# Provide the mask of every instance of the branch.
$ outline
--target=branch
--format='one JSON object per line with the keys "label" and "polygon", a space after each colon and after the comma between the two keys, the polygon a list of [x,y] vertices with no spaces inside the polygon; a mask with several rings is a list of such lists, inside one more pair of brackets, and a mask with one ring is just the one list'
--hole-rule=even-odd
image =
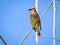
{"label": "branch", "polygon": [[4,44],[4,45],[8,45],[7,44],[4,39],[3,39],[1,35],[0,34],[0,38]]}
{"label": "branch", "polygon": [[19,44],[19,45],[23,45],[22,44],[32,31],[34,29],[30,29],[30,30],[23,39]]}
{"label": "branch", "polygon": [[41,14],[40,18],[42,18],[47,12],[52,5],[53,3],[53,1],[51,1],[51,2],[44,12]]}

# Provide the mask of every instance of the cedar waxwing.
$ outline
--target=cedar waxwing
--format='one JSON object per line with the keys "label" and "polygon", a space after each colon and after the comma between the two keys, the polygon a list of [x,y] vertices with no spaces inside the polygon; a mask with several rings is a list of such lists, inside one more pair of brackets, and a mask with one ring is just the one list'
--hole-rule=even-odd
{"label": "cedar waxwing", "polygon": [[40,35],[41,25],[40,18],[37,12],[35,7],[33,7],[29,9],[30,15],[30,22],[32,26],[32,28],[36,31],[34,32],[38,32],[37,33],[38,38]]}

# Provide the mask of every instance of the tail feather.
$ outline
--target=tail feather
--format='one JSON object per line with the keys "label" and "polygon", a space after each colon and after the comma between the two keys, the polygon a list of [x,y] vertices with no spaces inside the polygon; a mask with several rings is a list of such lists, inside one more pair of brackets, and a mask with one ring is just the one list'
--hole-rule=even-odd
{"label": "tail feather", "polygon": [[41,34],[40,33],[39,29],[37,29],[33,28],[36,33],[37,31],[37,35],[39,38]]}
{"label": "tail feather", "polygon": [[40,37],[41,33],[40,35],[40,31],[37,31],[37,36]]}

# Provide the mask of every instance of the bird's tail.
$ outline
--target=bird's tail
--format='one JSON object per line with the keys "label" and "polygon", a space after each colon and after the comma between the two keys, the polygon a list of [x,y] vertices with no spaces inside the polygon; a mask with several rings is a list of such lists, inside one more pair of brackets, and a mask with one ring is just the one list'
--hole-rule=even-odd
{"label": "bird's tail", "polygon": [[41,33],[40,35],[40,31],[37,31],[37,36],[40,37]]}
{"label": "bird's tail", "polygon": [[41,29],[39,25],[36,29],[37,35],[39,38],[41,35],[40,31]]}
{"label": "bird's tail", "polygon": [[38,37],[40,37],[41,34],[38,28],[37,29],[33,28],[35,32],[36,32]]}

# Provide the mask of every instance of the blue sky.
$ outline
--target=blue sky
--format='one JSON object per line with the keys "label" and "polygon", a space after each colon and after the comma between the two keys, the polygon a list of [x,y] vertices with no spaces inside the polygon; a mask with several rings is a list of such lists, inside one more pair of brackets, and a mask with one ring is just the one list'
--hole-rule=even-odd
{"label": "blue sky", "polygon": [[[28,9],[35,5],[35,0],[0,0],[0,35],[2,35],[2,36],[7,43],[9,45],[19,45],[17,44],[21,41],[28,31],[32,28],[29,20],[29,13]],[[41,25],[42,29],[41,32],[41,36],[43,36],[44,38],[41,38],[39,40],[39,45],[53,45],[53,39],[50,39],[46,38],[45,37],[45,36],[50,37],[52,38],[53,36],[53,31],[52,33],[53,29],[52,31],[53,27],[53,6],[51,6],[51,7],[48,11],[42,19],[41,17]],[[56,38],[60,40],[60,25],[59,27],[60,23],[60,15],[59,17],[60,11],[60,5],[59,7],[60,1],[56,1],[56,9],[57,7],[56,12]],[[51,1],[52,0],[45,0],[47,1],[43,0],[39,0],[38,5],[38,13],[40,17],[42,13],[47,7]],[[35,38],[35,33],[33,30],[27,39],[26,39],[22,45],[30,45],[28,44],[32,45],[36,45],[35,40],[34,36]],[[56,41],[57,45],[60,45],[60,42],[58,41]],[[0,45],[3,45],[2,41],[0,39]]]}

